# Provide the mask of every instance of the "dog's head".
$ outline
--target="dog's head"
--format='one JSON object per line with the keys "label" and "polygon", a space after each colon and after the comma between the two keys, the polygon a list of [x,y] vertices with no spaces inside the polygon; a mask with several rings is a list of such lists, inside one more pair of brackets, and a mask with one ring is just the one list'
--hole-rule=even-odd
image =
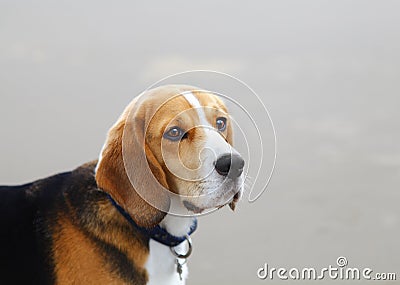
{"label": "dog's head", "polygon": [[121,116],[109,132],[96,169],[96,179],[98,187],[109,193],[131,216],[138,225],[146,227],[154,226],[160,222],[173,204],[177,203],[183,206],[190,212],[199,213],[206,209],[218,208],[228,204],[233,209],[242,192],[243,186],[243,173],[244,161],[240,155],[232,146],[232,123],[225,105],[219,98],[211,93],[191,86],[174,85],[159,87],[146,92],[135,98],[127,107]]}

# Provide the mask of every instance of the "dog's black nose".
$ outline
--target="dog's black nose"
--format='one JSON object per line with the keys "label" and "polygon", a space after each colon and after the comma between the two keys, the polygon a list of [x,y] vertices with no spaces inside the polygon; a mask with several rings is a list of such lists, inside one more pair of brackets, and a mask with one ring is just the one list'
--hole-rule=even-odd
{"label": "dog's black nose", "polygon": [[244,161],[242,157],[240,155],[236,154],[232,154],[228,153],[230,154],[225,154],[219,157],[217,160],[215,164],[215,168],[220,175],[227,176],[230,178],[234,178],[238,177],[242,174],[244,165]]}

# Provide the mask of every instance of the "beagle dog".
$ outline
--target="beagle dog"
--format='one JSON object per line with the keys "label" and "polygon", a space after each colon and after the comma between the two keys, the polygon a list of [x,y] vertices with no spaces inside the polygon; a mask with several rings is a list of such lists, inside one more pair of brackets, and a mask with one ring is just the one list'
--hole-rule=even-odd
{"label": "beagle dog", "polygon": [[233,209],[243,190],[243,174],[244,160],[232,146],[232,121],[223,102],[212,93],[192,86],[178,85],[168,85],[146,91],[132,101],[109,131],[98,161],[89,162],[70,172],[59,174],[20,186],[0,186],[0,284],[184,284],[188,274],[186,260],[191,251],[190,235],[197,227],[196,215],[228,205]]}

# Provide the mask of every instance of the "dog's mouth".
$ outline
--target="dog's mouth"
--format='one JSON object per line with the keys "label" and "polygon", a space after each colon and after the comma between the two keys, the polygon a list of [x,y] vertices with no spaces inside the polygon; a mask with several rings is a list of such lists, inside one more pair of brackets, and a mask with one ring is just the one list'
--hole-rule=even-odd
{"label": "dog's mouth", "polygon": [[[198,214],[202,213],[205,209],[206,208],[202,208],[195,205],[192,202],[185,200],[184,199],[183,204],[187,210],[191,211],[196,214]],[[216,208],[221,208],[227,205],[229,205],[229,206],[233,212],[235,210],[236,204],[239,200],[240,196],[240,192],[237,192],[230,201],[226,203],[215,207]]]}
{"label": "dog's mouth", "polygon": [[188,210],[193,212],[197,214],[198,214],[205,210],[204,209],[199,207],[188,201],[184,200],[183,203],[186,209],[188,209]]}
{"label": "dog's mouth", "polygon": [[236,203],[239,201],[240,197],[240,192],[237,192],[234,196],[232,200],[232,201],[229,202],[229,207],[230,207],[232,211],[234,211],[236,207]]}

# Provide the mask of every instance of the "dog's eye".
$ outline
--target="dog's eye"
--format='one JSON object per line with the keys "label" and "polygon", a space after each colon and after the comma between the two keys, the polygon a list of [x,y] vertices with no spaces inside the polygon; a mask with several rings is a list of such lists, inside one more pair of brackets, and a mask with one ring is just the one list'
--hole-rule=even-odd
{"label": "dog's eye", "polygon": [[226,118],[222,117],[218,117],[216,120],[216,128],[219,129],[217,130],[222,132],[225,131],[226,127]]}
{"label": "dog's eye", "polygon": [[171,127],[168,131],[164,133],[163,137],[172,141],[176,141],[181,140],[187,138],[187,133],[186,133],[180,128],[176,126],[175,127]]}

